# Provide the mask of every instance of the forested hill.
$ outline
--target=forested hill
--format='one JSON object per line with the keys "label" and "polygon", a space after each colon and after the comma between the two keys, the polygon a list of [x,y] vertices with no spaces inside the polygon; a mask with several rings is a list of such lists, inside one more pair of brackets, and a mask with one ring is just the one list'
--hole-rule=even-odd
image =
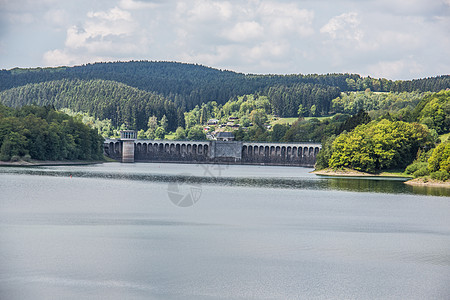
{"label": "forested hill", "polygon": [[247,75],[240,73],[215,69],[199,65],[171,62],[132,61],[128,62],[98,63],[71,67],[0,70],[0,91],[2,91],[32,83],[39,83],[64,79],[75,80],[94,80],[98,79],[116,81],[141,90],[161,94],[185,110],[191,109],[197,105],[211,101],[223,104],[235,96],[259,93],[268,94],[270,89],[280,89],[286,92],[302,89],[301,85],[309,85],[307,89],[316,91],[320,90],[321,101],[331,102],[337,91],[362,91],[369,89],[376,92],[431,91],[436,92],[450,87],[450,76],[446,75],[430,78],[407,81],[393,81],[385,79],[376,79],[355,74],[297,75]]}
{"label": "forested hill", "polygon": [[183,112],[175,107],[174,103],[157,94],[144,91],[114,81],[96,80],[75,80],[62,79],[64,80],[51,81],[33,84],[29,84],[4,91],[0,94],[0,102],[11,107],[20,107],[25,105],[34,104],[41,106],[53,106],[58,109],[65,108],[69,108],[75,111],[82,111],[100,119],[111,119],[113,126],[119,126],[124,123],[130,128],[146,128],[149,116],[156,116],[159,120],[165,115],[168,121],[168,130],[174,130],[179,126],[184,126],[184,117]]}

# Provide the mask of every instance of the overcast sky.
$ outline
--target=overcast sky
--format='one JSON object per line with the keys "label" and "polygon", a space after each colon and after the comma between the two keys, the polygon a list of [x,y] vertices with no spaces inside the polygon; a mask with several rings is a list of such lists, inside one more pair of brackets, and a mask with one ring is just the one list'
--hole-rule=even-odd
{"label": "overcast sky", "polygon": [[450,0],[238,0],[221,1],[209,0],[32,0],[0,0],[0,68],[76,65],[100,61],[153,60],[164,60],[197,63],[217,68],[246,73],[306,74],[317,73],[349,72],[391,79],[408,79],[450,74]]}

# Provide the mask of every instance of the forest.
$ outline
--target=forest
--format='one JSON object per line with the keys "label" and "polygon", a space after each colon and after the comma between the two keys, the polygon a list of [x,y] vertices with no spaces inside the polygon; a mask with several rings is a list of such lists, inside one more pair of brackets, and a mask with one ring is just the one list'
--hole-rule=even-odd
{"label": "forest", "polygon": [[[404,81],[398,80],[394,81],[382,78],[361,77],[357,74],[330,74],[320,75],[316,74],[266,75],[245,74],[211,68],[202,65],[159,61],[131,61],[122,62],[97,63],[71,67],[20,69],[0,70],[0,92],[24,85],[65,79],[89,81],[98,79],[118,82],[137,89],[158,94],[175,103],[176,107],[187,111],[198,105],[211,101],[215,101],[219,104],[224,104],[233,97],[257,93],[267,95],[270,89],[282,90],[283,94],[298,93],[298,89],[303,89],[302,85],[308,85],[305,90],[315,90],[308,98],[313,98],[313,101],[305,99],[304,108],[309,110],[314,102],[325,101],[329,102],[336,97],[335,92],[364,91],[368,89],[374,92],[410,92],[415,91],[424,92],[428,91],[437,92],[450,86],[450,75]],[[282,116],[295,116],[297,110],[294,108]],[[287,101],[292,101],[292,96],[282,96]],[[322,105],[315,104],[321,108],[316,113],[321,113]]]}
{"label": "forest", "polygon": [[18,109],[10,108],[0,104],[0,160],[5,161],[32,160],[47,160],[51,161],[62,160],[103,160],[103,137],[98,134],[97,131],[84,124],[78,119],[57,111],[52,106],[24,106]]}

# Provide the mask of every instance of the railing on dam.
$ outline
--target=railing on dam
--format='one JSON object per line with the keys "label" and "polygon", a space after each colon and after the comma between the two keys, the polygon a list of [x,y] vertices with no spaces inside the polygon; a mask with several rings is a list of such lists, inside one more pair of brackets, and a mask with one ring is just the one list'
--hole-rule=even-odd
{"label": "railing on dam", "polygon": [[154,140],[134,140],[134,149],[130,149],[129,140],[115,139],[117,140],[107,139],[104,144],[104,152],[107,156],[117,160],[124,161],[124,157],[129,157],[133,155],[130,151],[134,152],[134,161],[145,161],[176,162],[195,163],[224,163],[247,164],[286,165],[307,166],[314,166],[317,154],[321,150],[321,145],[316,143],[268,143],[258,142],[220,141],[176,141]]}

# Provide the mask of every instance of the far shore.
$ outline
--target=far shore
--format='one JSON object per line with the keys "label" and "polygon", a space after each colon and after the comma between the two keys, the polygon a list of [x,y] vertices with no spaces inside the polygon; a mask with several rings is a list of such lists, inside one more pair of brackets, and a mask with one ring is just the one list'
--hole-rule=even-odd
{"label": "far shore", "polygon": [[410,176],[402,174],[393,173],[385,172],[379,174],[375,174],[367,173],[349,169],[334,170],[332,169],[325,169],[321,170],[316,170],[311,172],[311,173],[322,176],[352,177],[398,177],[408,179],[404,183],[408,185],[415,186],[435,187],[439,187],[450,188],[450,181],[445,182],[433,180],[429,178],[425,179],[426,178],[418,178],[414,179]]}
{"label": "far shore", "polygon": [[424,178],[417,178],[405,182],[405,184],[407,184],[413,186],[418,186],[435,187],[450,188],[450,181],[443,182],[441,181],[437,181],[429,178],[425,180]]}
{"label": "far shore", "polygon": [[316,170],[311,172],[311,173],[322,176],[329,176],[350,177],[394,177],[409,178],[413,178],[410,176],[398,173],[394,173],[384,172],[377,174],[368,173],[350,169],[340,169],[336,170],[330,169],[323,169],[321,170]]}
{"label": "far shore", "polygon": [[76,165],[83,165],[100,164],[105,162],[107,161],[43,161],[35,160],[25,161],[21,160],[16,162],[7,161],[9,162],[1,161],[0,162],[0,167],[4,166],[7,167],[15,166],[18,167],[24,167],[31,166],[29,167],[38,166],[55,166]]}

